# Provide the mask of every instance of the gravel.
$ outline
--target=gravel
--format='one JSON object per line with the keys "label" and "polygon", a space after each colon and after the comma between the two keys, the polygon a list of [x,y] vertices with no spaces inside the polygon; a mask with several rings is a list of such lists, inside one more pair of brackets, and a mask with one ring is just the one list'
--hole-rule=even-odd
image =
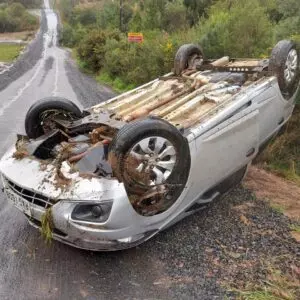
{"label": "gravel", "polygon": [[223,287],[242,288],[250,284],[256,285],[266,280],[267,272],[265,265],[269,263],[276,263],[276,267],[284,271],[299,261],[300,245],[293,239],[289,233],[290,220],[272,209],[267,202],[257,200],[249,190],[238,187],[221,199],[209,205],[205,209],[173,227],[139,249],[140,253],[146,251],[141,255],[154,256],[166,273],[160,283],[169,289],[167,299],[214,299],[235,298],[235,294],[227,292]]}
{"label": "gravel", "polygon": [[78,98],[78,99],[85,108],[98,104],[111,98],[117,95],[112,89],[104,85],[100,85],[95,81],[93,77],[86,74],[80,72],[76,64],[72,59],[70,55],[69,56],[65,63],[65,68],[67,72],[70,83]]}

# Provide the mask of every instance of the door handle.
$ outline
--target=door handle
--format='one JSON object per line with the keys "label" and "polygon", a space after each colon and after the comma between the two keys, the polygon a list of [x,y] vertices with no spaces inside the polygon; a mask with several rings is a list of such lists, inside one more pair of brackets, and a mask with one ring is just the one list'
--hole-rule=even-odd
{"label": "door handle", "polygon": [[278,123],[278,125],[281,125],[284,121],[285,120],[283,116]]}
{"label": "door handle", "polygon": [[255,148],[254,147],[252,148],[247,152],[246,157],[248,157],[252,156],[255,152]]}

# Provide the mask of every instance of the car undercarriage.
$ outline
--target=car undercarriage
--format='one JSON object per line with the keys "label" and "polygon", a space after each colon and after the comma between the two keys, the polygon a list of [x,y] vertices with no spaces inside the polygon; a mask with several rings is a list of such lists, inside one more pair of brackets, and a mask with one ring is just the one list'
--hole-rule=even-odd
{"label": "car undercarriage", "polygon": [[[141,233],[144,239],[195,211],[204,204],[211,201],[240,182],[245,174],[248,166],[257,154],[262,144],[275,135],[291,115],[299,88],[300,73],[298,56],[294,43],[284,40],[275,46],[270,59],[232,59],[225,57],[215,60],[206,60],[200,47],[191,44],[182,46],[176,55],[173,72],[126,93],[82,111],[70,101],[64,98],[52,97],[41,99],[30,108],[25,119],[26,135],[18,135],[16,144],[2,160],[0,167],[8,197],[28,216],[39,222],[47,210],[51,209],[54,220],[52,230],[64,232],[71,225],[77,237],[79,228],[89,236],[91,230],[98,230],[108,239],[121,240],[130,236],[129,242],[138,241]],[[33,174],[21,184],[14,178],[18,168],[23,177],[28,169]],[[67,243],[76,244],[68,235]],[[88,246],[79,246],[85,248],[95,248]],[[273,118],[267,118],[271,112]]]}

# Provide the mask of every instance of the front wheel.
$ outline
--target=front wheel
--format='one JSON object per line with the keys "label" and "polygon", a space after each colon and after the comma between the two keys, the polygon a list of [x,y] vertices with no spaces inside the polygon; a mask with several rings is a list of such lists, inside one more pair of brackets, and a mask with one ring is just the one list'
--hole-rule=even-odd
{"label": "front wheel", "polygon": [[82,111],[72,102],[64,98],[58,97],[48,97],[40,100],[33,104],[28,111],[25,118],[25,130],[28,137],[32,139],[35,139],[49,132],[55,128],[55,124],[53,121],[54,118],[69,120],[76,120],[82,117]]}
{"label": "front wheel", "polygon": [[158,118],[150,117],[127,124],[121,128],[111,143],[109,156],[114,174],[125,186],[132,204],[135,210],[142,215],[154,215],[162,212],[169,208],[177,199],[185,187],[189,173],[190,167],[190,155],[188,142],[176,128],[167,122]]}

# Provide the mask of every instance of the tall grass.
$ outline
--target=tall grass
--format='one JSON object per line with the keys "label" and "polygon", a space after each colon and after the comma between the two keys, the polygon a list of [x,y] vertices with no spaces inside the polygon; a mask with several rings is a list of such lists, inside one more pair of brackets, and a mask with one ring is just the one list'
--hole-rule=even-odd
{"label": "tall grass", "polygon": [[294,113],[289,121],[286,125],[281,134],[275,138],[261,155],[258,160],[258,162],[263,164],[266,169],[273,171],[277,174],[295,182],[300,185],[300,105],[299,101],[300,99],[300,95],[298,95],[297,103]]}

